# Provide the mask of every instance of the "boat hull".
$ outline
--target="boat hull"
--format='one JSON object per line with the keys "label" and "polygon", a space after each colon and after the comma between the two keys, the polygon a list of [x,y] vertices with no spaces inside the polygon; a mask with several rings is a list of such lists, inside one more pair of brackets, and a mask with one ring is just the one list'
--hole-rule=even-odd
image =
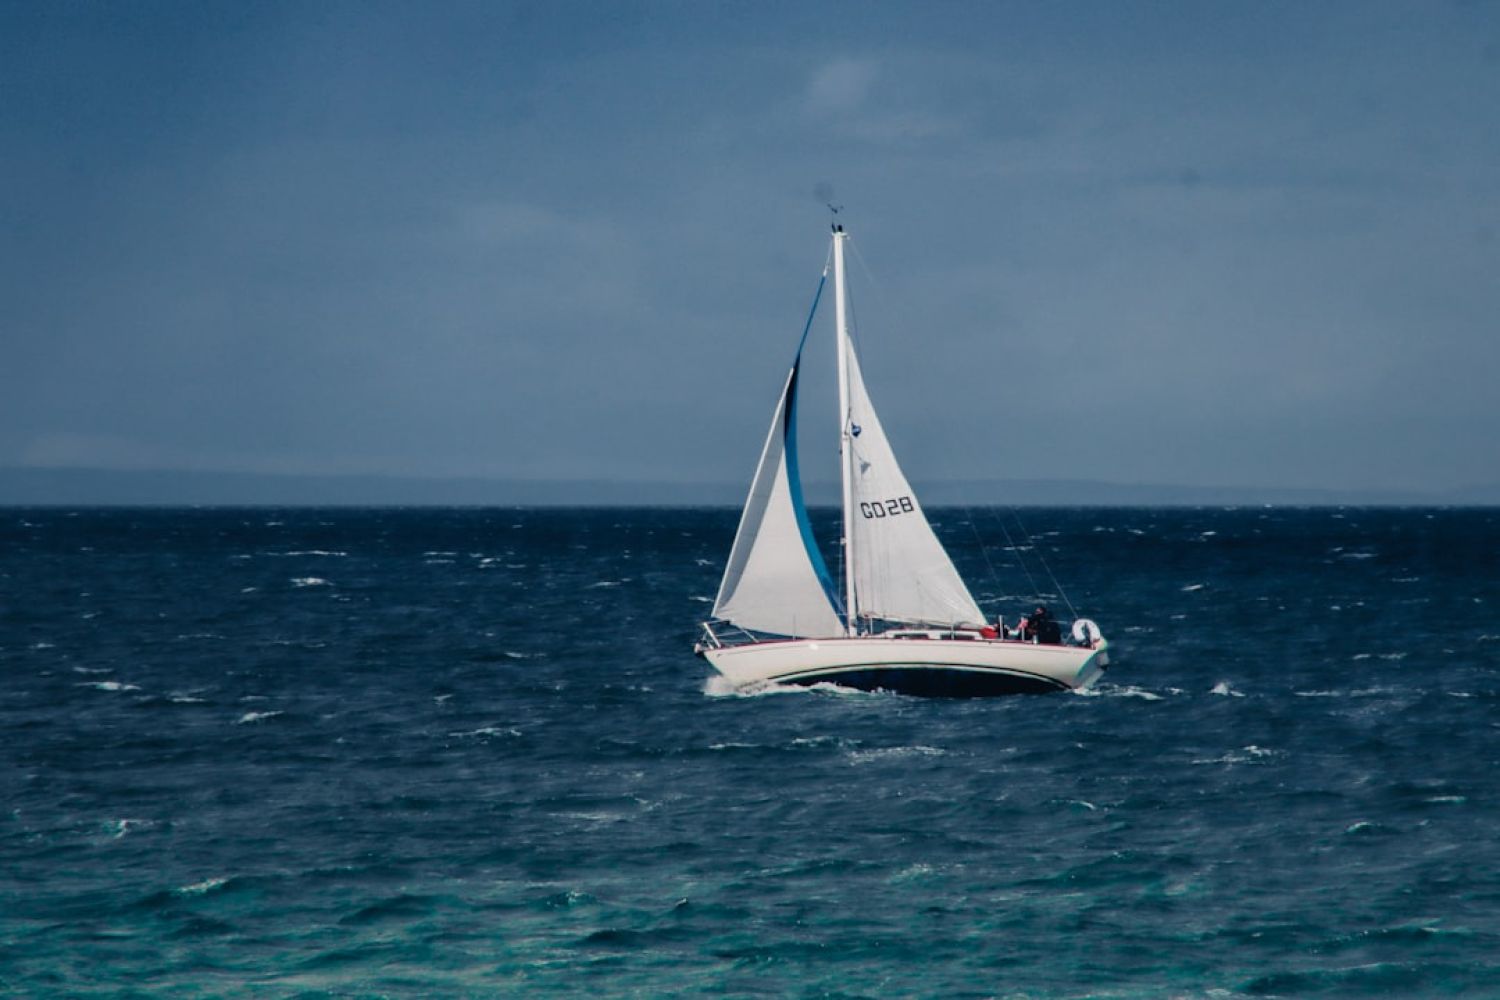
{"label": "boat hull", "polygon": [[984,697],[1084,689],[1093,683],[1109,661],[1102,641],[1094,647],[1040,645],[1013,641],[870,637],[783,640],[701,649],[702,654],[716,670],[740,690],[771,684],[811,685],[825,683],[869,691],[880,690],[925,697]]}

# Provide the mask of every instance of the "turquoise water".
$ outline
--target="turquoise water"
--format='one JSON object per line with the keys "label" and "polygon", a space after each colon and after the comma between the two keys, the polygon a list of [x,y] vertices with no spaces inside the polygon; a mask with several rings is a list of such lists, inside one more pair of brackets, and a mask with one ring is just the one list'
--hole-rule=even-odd
{"label": "turquoise water", "polygon": [[[1500,996],[1500,615],[1500,512],[1434,510],[1034,510],[1022,516],[1069,598],[1111,636],[1115,665],[1094,693],[962,702],[801,689],[744,697],[723,691],[689,649],[716,587],[738,513],[725,510],[14,510],[0,511],[0,796],[0,991],[12,996],[604,996],[983,997]],[[985,608],[1015,617],[1032,595],[998,513],[951,509],[933,518]]]}

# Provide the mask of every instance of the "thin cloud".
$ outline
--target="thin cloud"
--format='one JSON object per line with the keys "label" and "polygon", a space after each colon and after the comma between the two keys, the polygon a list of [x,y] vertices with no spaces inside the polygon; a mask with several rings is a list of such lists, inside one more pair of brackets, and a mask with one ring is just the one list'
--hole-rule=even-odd
{"label": "thin cloud", "polygon": [[834,60],[814,73],[804,94],[804,107],[813,116],[823,117],[857,111],[865,104],[876,82],[879,68],[874,60],[847,57]]}

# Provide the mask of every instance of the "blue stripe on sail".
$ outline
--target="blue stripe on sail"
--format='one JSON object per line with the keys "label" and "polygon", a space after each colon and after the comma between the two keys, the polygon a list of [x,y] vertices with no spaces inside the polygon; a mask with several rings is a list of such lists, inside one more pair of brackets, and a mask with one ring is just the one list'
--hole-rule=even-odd
{"label": "blue stripe on sail", "polygon": [[800,343],[787,388],[783,423],[784,451],[790,498],[795,516],[808,558],[830,604],[847,627],[847,621],[830,574],[815,541],[803,497],[798,459],[796,424],[797,386],[802,352],[826,281],[826,272],[820,281]]}
{"label": "blue stripe on sail", "polygon": [[827,278],[827,271],[826,266],[818,285],[815,295],[798,347],[794,369],[800,364],[800,357],[805,344],[820,301],[822,292],[825,286]]}

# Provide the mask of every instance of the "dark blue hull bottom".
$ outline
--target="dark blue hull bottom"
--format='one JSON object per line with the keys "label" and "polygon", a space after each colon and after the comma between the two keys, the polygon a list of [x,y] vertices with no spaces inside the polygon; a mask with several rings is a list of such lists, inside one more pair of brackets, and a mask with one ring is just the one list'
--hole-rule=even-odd
{"label": "dark blue hull bottom", "polygon": [[883,667],[832,672],[784,680],[780,682],[806,686],[828,683],[864,691],[883,691],[919,697],[954,698],[988,697],[1021,694],[1039,694],[1069,690],[1067,685],[1042,677],[993,671],[895,667]]}

